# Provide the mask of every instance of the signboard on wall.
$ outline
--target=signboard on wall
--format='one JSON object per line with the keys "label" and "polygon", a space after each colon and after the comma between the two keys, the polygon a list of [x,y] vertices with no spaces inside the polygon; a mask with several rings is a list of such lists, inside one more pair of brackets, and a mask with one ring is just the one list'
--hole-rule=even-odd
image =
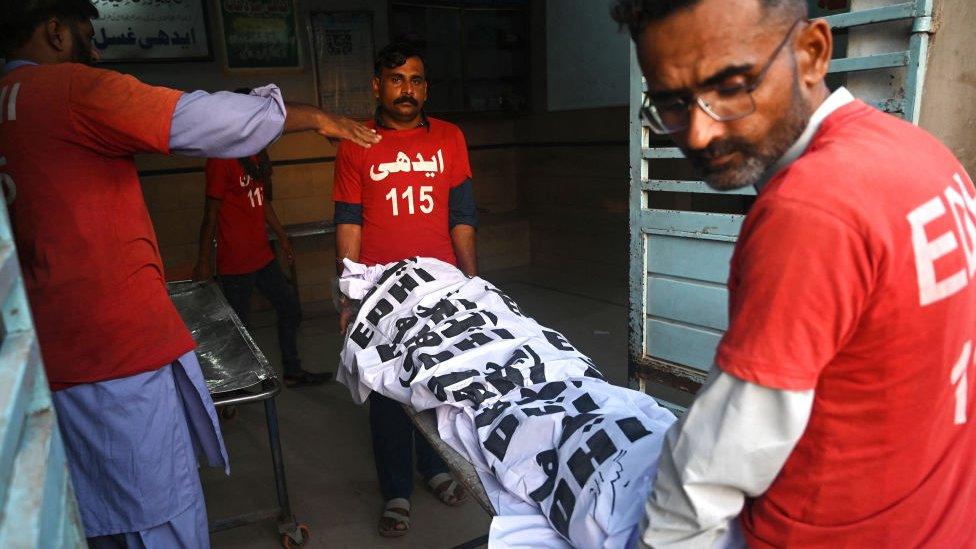
{"label": "signboard on wall", "polygon": [[313,12],[310,16],[309,26],[319,106],[325,110],[353,118],[367,118],[373,115],[375,102],[371,86],[374,56],[373,14],[367,11],[353,12]]}
{"label": "signboard on wall", "polygon": [[95,35],[94,41],[103,61],[206,60],[212,59],[204,0],[92,0],[101,17],[93,21]]}
{"label": "signboard on wall", "polygon": [[294,0],[220,0],[219,4],[226,57],[226,68],[231,70],[250,69],[297,69],[301,68],[296,30],[296,12]]}

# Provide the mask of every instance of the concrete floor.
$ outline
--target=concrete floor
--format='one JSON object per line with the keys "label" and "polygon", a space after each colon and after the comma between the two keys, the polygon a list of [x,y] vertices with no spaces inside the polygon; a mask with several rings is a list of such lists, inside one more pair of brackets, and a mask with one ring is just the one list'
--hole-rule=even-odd
{"label": "concrete floor", "polygon": [[[277,400],[283,450],[293,513],[312,530],[308,547],[351,548],[390,547],[449,548],[487,533],[491,518],[472,501],[454,509],[444,506],[424,489],[418,477],[412,501],[413,524],[409,535],[399,539],[384,539],[377,534],[376,524],[383,505],[375,477],[366,409],[353,404],[345,387],[332,383],[323,386],[284,390]],[[485,274],[485,278],[498,285],[520,303],[521,309],[545,325],[561,331],[571,342],[594,360],[612,382],[623,385],[627,375],[627,327],[626,286],[621,280],[609,283],[579,275],[525,268]],[[263,405],[254,404],[239,407],[238,416],[222,425],[233,469],[230,478],[215,470],[201,471],[211,520],[274,506],[275,494]],[[335,371],[340,342],[336,317],[326,305],[307,308],[299,342],[305,368],[311,371]],[[214,548],[264,548],[278,546],[278,535],[272,520],[219,533],[213,536]],[[255,313],[255,338],[274,364],[279,365],[273,313]]]}

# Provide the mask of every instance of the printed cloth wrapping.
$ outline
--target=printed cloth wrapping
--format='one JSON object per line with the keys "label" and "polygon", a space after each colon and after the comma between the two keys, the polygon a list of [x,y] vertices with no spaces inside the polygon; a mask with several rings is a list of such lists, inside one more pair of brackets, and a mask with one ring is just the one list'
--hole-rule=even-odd
{"label": "printed cloth wrapping", "polygon": [[676,421],[674,415],[645,394],[608,384],[593,362],[556,331],[544,327],[523,312],[516,302],[490,283],[478,277],[469,278],[449,264],[431,258],[415,258],[371,268],[349,262],[340,287],[362,303],[342,348],[339,378],[361,404],[373,390],[419,410],[435,409],[440,437],[474,464],[498,514],[490,531],[490,547],[578,547],[626,547],[631,541],[652,483],[666,430]]}

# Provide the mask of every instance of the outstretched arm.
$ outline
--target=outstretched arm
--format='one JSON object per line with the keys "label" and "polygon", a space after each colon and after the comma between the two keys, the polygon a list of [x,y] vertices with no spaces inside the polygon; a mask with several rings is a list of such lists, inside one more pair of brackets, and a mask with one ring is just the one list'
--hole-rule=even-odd
{"label": "outstretched arm", "polygon": [[304,104],[285,102],[277,86],[271,85],[256,89],[249,95],[227,92],[210,93],[201,91],[183,94],[176,106],[171,123],[170,148],[171,153],[193,156],[216,158],[239,158],[256,154],[285,133],[311,130],[330,138],[346,139],[367,147],[379,140],[379,136],[373,131],[353,121]]}

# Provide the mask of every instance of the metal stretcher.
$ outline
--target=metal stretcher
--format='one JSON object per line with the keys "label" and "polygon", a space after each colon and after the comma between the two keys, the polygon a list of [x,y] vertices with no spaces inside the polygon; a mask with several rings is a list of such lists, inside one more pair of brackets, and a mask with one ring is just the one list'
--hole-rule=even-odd
{"label": "metal stretcher", "polygon": [[[496,512],[473,465],[465,458],[441,439],[438,432],[435,414],[433,410],[417,412],[407,405],[402,405],[405,411],[420,433],[430,442],[432,446],[445,462],[457,482],[463,486],[477,503],[491,516],[495,516]],[[456,546],[451,549],[473,549],[487,545],[488,541],[487,534]]]}
{"label": "metal stretcher", "polygon": [[298,522],[292,512],[287,489],[275,398],[281,389],[281,383],[269,362],[229,305],[216,284],[212,282],[177,281],[168,284],[169,294],[197,344],[196,352],[209,390],[217,407],[233,406],[260,402],[264,403],[277,495],[277,507],[210,521],[210,532],[216,532],[270,519],[276,519],[283,548],[288,548],[302,545],[309,539],[309,531],[306,525]]}

